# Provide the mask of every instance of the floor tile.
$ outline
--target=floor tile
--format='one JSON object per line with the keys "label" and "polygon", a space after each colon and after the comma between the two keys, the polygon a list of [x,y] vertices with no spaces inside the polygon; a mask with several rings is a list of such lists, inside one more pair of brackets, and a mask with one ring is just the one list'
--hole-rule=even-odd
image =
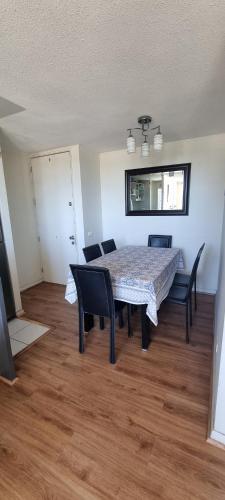
{"label": "floor tile", "polygon": [[49,330],[49,328],[45,326],[40,325],[33,323],[29,323],[29,325],[14,334],[13,334],[12,338],[28,345],[33,342],[40,337]]}
{"label": "floor tile", "polygon": [[30,325],[30,322],[25,320],[21,320],[21,319],[16,318],[8,322],[9,334],[11,336],[12,336],[17,332]]}
{"label": "floor tile", "polygon": [[10,341],[11,345],[12,355],[14,356],[27,347],[26,344],[23,343],[18,341],[11,338]]}

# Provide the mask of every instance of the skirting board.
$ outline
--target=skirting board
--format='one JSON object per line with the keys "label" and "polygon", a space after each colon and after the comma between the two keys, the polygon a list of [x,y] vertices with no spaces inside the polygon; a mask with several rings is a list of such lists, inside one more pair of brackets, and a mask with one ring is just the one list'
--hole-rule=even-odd
{"label": "skirting board", "polygon": [[30,284],[26,285],[25,286],[20,288],[20,292],[26,291],[27,290],[43,282],[43,279],[41,279],[37,281]]}
{"label": "skirting board", "polygon": [[216,291],[206,291],[198,289],[197,288],[197,293],[205,295],[214,296],[216,296]]}
{"label": "skirting board", "polygon": [[225,448],[225,435],[218,432],[214,430],[211,433],[211,434],[207,441],[210,443],[220,447]]}
{"label": "skirting board", "polygon": [[25,314],[24,310],[22,309],[18,310],[20,311],[16,311],[16,317],[19,318]]}

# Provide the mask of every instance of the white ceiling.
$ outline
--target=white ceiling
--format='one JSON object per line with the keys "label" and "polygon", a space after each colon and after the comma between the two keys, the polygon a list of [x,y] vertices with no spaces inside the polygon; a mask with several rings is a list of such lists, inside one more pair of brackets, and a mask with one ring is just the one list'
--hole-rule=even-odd
{"label": "white ceiling", "polygon": [[77,143],[90,145],[100,151],[123,148],[126,137],[126,128],[136,126],[136,118],[142,114],[152,114],[154,125],[160,124],[167,141],[225,132],[225,0],[38,0],[31,2],[24,0],[1,0],[0,33],[0,95],[27,109],[23,112],[0,119],[0,126],[13,138],[17,145],[28,151],[37,151]]}

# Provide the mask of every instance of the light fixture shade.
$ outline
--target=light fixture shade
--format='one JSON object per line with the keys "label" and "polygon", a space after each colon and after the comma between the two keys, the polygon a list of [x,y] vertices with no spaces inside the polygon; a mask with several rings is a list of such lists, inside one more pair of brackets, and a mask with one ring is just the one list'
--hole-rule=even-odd
{"label": "light fixture shade", "polygon": [[163,134],[162,136],[161,132],[157,132],[159,133],[155,134],[154,139],[154,150],[159,151],[163,150],[162,149],[163,143]]}
{"label": "light fixture shade", "polygon": [[141,156],[144,157],[148,157],[150,153],[150,146],[148,142],[147,141],[146,139],[141,145]]}
{"label": "light fixture shade", "polygon": [[128,154],[135,153],[136,149],[136,146],[135,139],[132,135],[131,132],[129,136],[127,139],[127,150]]}

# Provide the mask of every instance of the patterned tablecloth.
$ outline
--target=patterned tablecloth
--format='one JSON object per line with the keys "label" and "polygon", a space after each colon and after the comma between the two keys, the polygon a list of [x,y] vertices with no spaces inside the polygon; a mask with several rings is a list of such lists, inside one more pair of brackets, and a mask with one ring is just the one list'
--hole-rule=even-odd
{"label": "patterned tablecloth", "polygon": [[[157,312],[162,302],[167,296],[173,281],[175,274],[178,269],[183,269],[183,258],[181,250],[176,248],[158,248],[139,246],[127,246],[112,252],[90,262],[88,265],[98,266],[108,268],[110,272],[112,281],[114,297],[115,299],[134,304],[147,304],[146,313],[152,322],[157,326],[158,323]],[[77,294],[75,284],[71,272],[69,273],[65,296],[66,300],[73,304],[77,299]]]}

